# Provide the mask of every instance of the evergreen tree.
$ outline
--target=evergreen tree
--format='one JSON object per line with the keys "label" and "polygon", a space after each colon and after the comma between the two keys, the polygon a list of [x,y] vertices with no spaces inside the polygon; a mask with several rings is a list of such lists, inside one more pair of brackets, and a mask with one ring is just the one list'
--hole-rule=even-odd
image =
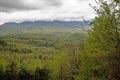
{"label": "evergreen tree", "polygon": [[5,75],[4,77],[4,71],[2,66],[0,64],[0,80],[6,80],[4,79]]}
{"label": "evergreen tree", "polygon": [[16,63],[15,62],[11,62],[6,68],[5,75],[5,79],[8,80],[16,80],[17,78],[17,70]]}
{"label": "evergreen tree", "polygon": [[35,80],[49,80],[49,73],[50,73],[48,69],[43,69],[37,68],[35,71]]}
{"label": "evergreen tree", "polygon": [[18,80],[34,80],[34,75],[32,74],[27,70],[23,68],[19,71],[18,76]]}

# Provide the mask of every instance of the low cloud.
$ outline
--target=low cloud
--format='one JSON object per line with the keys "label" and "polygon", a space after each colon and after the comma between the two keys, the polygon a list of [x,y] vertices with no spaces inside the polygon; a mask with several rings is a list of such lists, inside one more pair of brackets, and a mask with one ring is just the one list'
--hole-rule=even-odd
{"label": "low cloud", "polygon": [[95,15],[94,12],[94,11],[89,5],[90,2],[92,5],[96,5],[95,4],[94,0],[0,0],[0,24],[7,22],[20,22],[24,21],[28,20],[26,21],[44,20],[81,20],[81,17],[84,16],[86,20],[87,19],[93,19]]}

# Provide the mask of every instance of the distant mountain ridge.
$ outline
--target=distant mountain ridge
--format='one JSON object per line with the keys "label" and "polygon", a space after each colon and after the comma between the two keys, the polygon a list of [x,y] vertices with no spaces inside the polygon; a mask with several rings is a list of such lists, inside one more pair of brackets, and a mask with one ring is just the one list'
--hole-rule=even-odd
{"label": "distant mountain ridge", "polygon": [[36,32],[34,33],[39,32],[43,32],[49,30],[47,31],[52,30],[50,31],[55,30],[64,31],[68,30],[66,31],[75,30],[87,29],[91,28],[89,26],[90,21],[83,22],[81,21],[60,21],[54,20],[56,21],[33,21],[35,22],[29,21],[25,21],[20,23],[12,22],[8,22],[2,25],[0,25],[0,36],[3,36],[13,34],[25,33]]}
{"label": "distant mountain ridge", "polygon": [[12,22],[8,22],[1,25],[0,26],[1,27],[47,27],[45,26],[49,27],[47,26],[52,27],[86,27],[90,25],[87,25],[91,22],[89,21],[84,22],[82,21],[63,21],[56,20],[52,21],[33,21],[35,22],[29,21],[25,21],[20,23]]}

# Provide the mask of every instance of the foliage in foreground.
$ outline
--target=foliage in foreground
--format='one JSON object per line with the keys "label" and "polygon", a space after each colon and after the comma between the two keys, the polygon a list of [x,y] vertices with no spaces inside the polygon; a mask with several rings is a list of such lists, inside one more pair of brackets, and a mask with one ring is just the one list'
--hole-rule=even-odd
{"label": "foliage in foreground", "polygon": [[95,7],[93,7],[95,10],[98,16],[91,22],[92,27],[93,26],[92,30],[89,31],[88,34],[89,35],[87,44],[86,49],[88,50],[85,50],[85,55],[83,55],[83,69],[85,69],[81,72],[85,73],[83,75],[83,80],[119,80],[120,78],[120,6],[119,2],[115,2],[114,0],[105,1],[103,0],[99,0],[98,5],[99,3],[100,8],[98,9]]}

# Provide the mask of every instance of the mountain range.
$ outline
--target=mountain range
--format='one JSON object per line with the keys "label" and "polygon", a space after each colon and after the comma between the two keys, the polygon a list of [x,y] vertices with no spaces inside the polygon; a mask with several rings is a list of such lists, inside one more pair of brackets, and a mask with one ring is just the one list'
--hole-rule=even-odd
{"label": "mountain range", "polygon": [[8,22],[1,25],[0,26],[1,27],[12,27],[10,28],[15,27],[86,27],[90,26],[88,24],[91,22],[89,21],[84,22],[82,21],[61,21],[56,20],[52,21],[33,21],[35,22],[29,21],[25,21],[20,23],[12,22]]}
{"label": "mountain range", "polygon": [[68,30],[76,30],[87,29],[91,28],[89,26],[90,21],[83,22],[81,21],[60,21],[56,20],[54,21],[33,21],[35,22],[29,21],[25,21],[20,23],[12,22],[8,22],[1,25],[0,26],[0,36],[13,34],[22,33],[30,32],[34,32],[39,31],[37,32],[48,30],[52,30],[50,31],[55,30],[63,31]]}

